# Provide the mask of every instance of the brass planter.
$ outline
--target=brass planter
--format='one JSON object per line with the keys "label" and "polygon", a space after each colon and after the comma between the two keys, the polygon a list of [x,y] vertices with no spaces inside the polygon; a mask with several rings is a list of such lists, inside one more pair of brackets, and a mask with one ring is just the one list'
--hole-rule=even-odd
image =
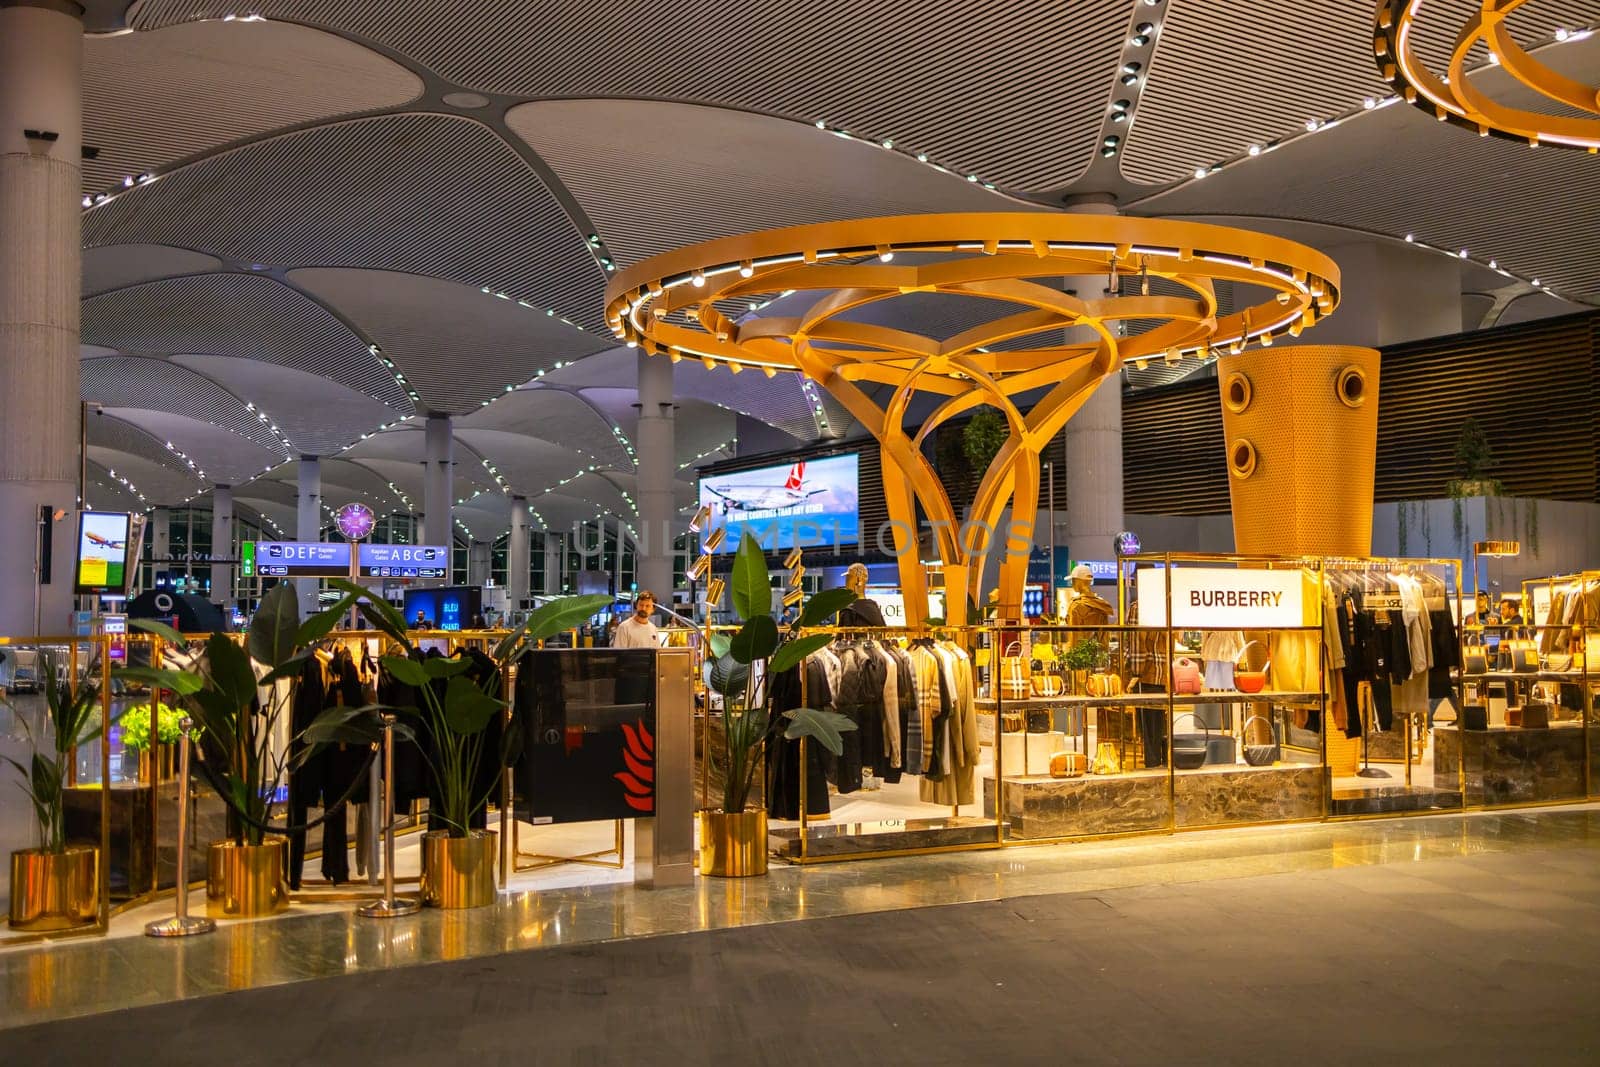
{"label": "brass planter", "polygon": [[260,845],[243,845],[230,841],[215,842],[208,848],[207,913],[210,917],[234,919],[263,917],[280,913],[288,909],[290,902],[287,878],[288,840],[279,838]]}
{"label": "brass planter", "polygon": [[99,851],[93,846],[70,846],[62,854],[52,854],[35,848],[11,852],[9,923],[13,929],[31,931],[58,931],[94,924],[98,919]]}
{"label": "brass planter", "polygon": [[765,875],[768,869],[768,840],[767,811],[758,808],[732,814],[721,811],[703,811],[699,813],[700,831],[699,871],[702,875],[722,877],[747,877]]}
{"label": "brass planter", "polygon": [[495,865],[497,835],[491,831],[475,830],[467,837],[451,837],[446,830],[424,833],[422,845],[421,895],[425,905],[448,909],[465,909],[491,905],[496,901]]}

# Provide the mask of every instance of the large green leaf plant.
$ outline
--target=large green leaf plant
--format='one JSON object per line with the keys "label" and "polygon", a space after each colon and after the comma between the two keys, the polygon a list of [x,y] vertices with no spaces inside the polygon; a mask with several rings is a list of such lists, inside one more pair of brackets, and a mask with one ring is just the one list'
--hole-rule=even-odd
{"label": "large green leaf plant", "polygon": [[54,659],[48,654],[41,654],[47,721],[43,725],[51,735],[48,749],[37,739],[25,716],[17,715],[34,749],[27,764],[10,757],[1,757],[21,774],[20,787],[33,805],[40,851],[60,856],[67,848],[64,803],[67,773],[78,748],[100,736],[103,730],[101,718],[98,686],[86,678],[76,684],[58,672]]}
{"label": "large green leaf plant", "polygon": [[778,738],[816,740],[837,757],[843,752],[843,732],[856,729],[855,723],[837,712],[801,707],[772,716],[770,679],[794,666],[832,641],[828,634],[802,635],[803,628],[819,626],[855,600],[854,592],[845,588],[827,589],[810,597],[796,620],[782,631],[771,616],[771,585],[764,552],[756,538],[745,530],[734,560],[731,585],[734,607],[743,625],[734,635],[715,634],[710,641],[710,688],[722,697],[724,792],[722,810],[728,813],[742,813],[748,805],[765,744]]}
{"label": "large green leaf plant", "polygon": [[[384,656],[381,662],[397,680],[417,689],[418,707],[385,709],[416,718],[430,742],[421,746],[436,783],[440,804],[429,812],[443,823],[451,837],[469,836],[472,814],[485,804],[493,787],[481,793],[474,788],[475,771],[483,757],[489,724],[510,705],[500,695],[499,670],[475,683],[467,674],[472,662],[466,658],[425,657],[410,640],[403,615],[383,599],[364,599],[367,590],[340,579],[331,583],[350,597],[362,597],[356,605],[372,626],[382,631],[398,646],[401,654]],[[528,646],[571,629],[611,603],[609,594],[557,598],[540,607],[498,643],[490,656],[499,668],[511,662]],[[505,729],[497,757],[501,769],[513,763],[521,750],[522,732]],[[339,722],[316,723],[306,732],[307,740],[334,739]]]}
{"label": "large green leaf plant", "polygon": [[[201,756],[196,770],[230,808],[235,842],[259,846],[272,831],[276,796],[295,760],[304,760],[320,745],[335,742],[370,744],[381,735],[375,706],[327,708],[298,738],[308,747],[276,745],[279,724],[292,720],[293,689],[316,643],[328,635],[366,590],[353,585],[339,601],[301,623],[296,594],[289,583],[280,583],[264,595],[242,645],[223,633],[212,634],[204,641],[203,652],[181,667],[128,667],[115,672],[122,679],[142,682],[174,693],[198,728],[194,732]],[[151,620],[132,620],[129,625],[157,635],[182,650],[186,639],[167,625]]]}

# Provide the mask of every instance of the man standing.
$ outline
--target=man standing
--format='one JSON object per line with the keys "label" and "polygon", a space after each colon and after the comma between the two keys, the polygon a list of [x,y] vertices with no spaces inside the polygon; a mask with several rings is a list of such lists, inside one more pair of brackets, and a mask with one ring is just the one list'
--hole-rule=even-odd
{"label": "man standing", "polygon": [[659,648],[658,629],[650,619],[655,607],[655,599],[650,591],[640,591],[636,596],[633,615],[618,625],[614,634],[613,648]]}

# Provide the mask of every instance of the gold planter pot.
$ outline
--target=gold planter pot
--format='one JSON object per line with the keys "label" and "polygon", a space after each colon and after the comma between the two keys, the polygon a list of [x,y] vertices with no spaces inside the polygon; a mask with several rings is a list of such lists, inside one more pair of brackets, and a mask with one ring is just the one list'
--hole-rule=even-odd
{"label": "gold planter pot", "polygon": [[424,905],[448,909],[463,909],[492,905],[496,899],[495,866],[497,835],[492,831],[474,830],[468,837],[451,837],[447,831],[436,831],[423,834],[421,893]]}
{"label": "gold planter pot", "polygon": [[732,814],[721,811],[703,811],[699,813],[700,831],[699,872],[703,875],[723,877],[745,877],[765,875],[768,869],[768,840],[767,811],[758,808]]}
{"label": "gold planter pot", "polygon": [[58,931],[94,924],[98,919],[99,850],[91,846],[71,846],[59,855],[33,849],[11,852],[9,921],[12,928],[29,931]]}
{"label": "gold planter pot", "polygon": [[208,849],[207,913],[210,917],[234,919],[261,917],[281,913],[290,906],[288,879],[288,841],[279,837],[261,845],[243,845],[230,841],[215,842]]}

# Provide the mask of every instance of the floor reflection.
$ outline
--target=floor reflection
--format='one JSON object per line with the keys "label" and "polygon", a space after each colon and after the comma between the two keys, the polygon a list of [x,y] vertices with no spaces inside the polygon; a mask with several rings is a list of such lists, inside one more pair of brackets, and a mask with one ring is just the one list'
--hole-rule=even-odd
{"label": "floor reflection", "polygon": [[[614,880],[624,872],[606,872],[610,884],[593,884],[597,871],[564,875],[589,884],[544,884],[539,890],[508,893],[493,908],[453,913],[431,911],[390,921],[358,918],[349,903],[302,905],[284,916],[252,923],[224,923],[216,934],[169,943],[138,936],[144,920],[171,912],[170,900],[114,919],[110,938],[0,950],[0,1026],[13,1026],[133,1006],[323,977],[617,939],[1052,893],[1160,885],[1381,864],[1412,864],[1479,853],[1592,849],[1600,842],[1600,807],[1584,807],[1212,831],[1165,837],[853,862],[803,868],[774,864],[770,876],[746,881],[701,879],[688,888],[651,891]],[[192,908],[203,910],[203,894],[193,895]]]}

